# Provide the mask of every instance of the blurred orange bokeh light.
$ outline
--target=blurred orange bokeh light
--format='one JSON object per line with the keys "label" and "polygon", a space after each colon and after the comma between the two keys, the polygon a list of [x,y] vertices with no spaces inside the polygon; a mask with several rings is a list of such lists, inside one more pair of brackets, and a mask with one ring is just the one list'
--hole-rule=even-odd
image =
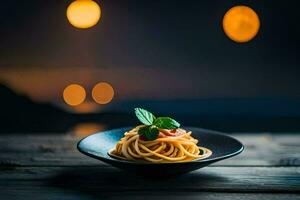
{"label": "blurred orange bokeh light", "polygon": [[72,134],[76,136],[83,137],[81,136],[86,136],[97,132],[102,131],[106,129],[106,126],[102,124],[92,123],[80,123],[82,124],[77,124],[71,131]]}
{"label": "blurred orange bokeh light", "polygon": [[75,27],[80,28],[89,28],[95,25],[99,20],[101,16],[101,10],[98,4],[95,2],[91,0],[76,0],[69,5],[67,9],[67,18],[71,24]]}
{"label": "blurred orange bokeh light", "polygon": [[101,83],[96,84],[93,89],[92,92],[92,96],[96,103],[97,102],[99,104],[106,104],[110,102],[113,98],[114,94],[114,90],[112,86],[108,83],[104,82],[99,82]]}
{"label": "blurred orange bokeh light", "polygon": [[84,88],[81,85],[77,84],[71,84],[65,88],[63,92],[63,96],[64,100],[67,104],[72,106],[76,106],[80,104],[85,100],[86,96],[86,92]]}
{"label": "blurred orange bokeh light", "polygon": [[254,10],[249,7],[245,6],[235,6],[227,11],[223,18],[223,28],[226,35],[233,41],[242,43],[243,42],[247,42],[254,38],[258,32],[260,27],[260,21],[258,16]]}

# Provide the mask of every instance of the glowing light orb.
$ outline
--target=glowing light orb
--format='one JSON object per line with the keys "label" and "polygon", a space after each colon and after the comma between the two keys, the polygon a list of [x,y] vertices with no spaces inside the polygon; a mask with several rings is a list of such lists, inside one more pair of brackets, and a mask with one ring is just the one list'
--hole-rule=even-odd
{"label": "glowing light orb", "polygon": [[63,98],[66,103],[67,104],[72,106],[76,106],[80,104],[85,100],[86,96],[86,92],[84,88],[80,85],[76,84],[71,84],[65,88],[63,92]]}
{"label": "glowing light orb", "polygon": [[95,102],[97,102],[99,104],[106,104],[110,102],[113,99],[114,95],[114,90],[112,86],[108,83],[104,82],[99,82],[101,83],[96,84],[92,90],[92,96]]}
{"label": "glowing light orb", "polygon": [[67,18],[71,24],[75,27],[84,29],[85,28],[89,28],[97,24],[101,16],[101,10],[98,4],[95,2],[91,0],[76,0],[69,5],[67,9]]}
{"label": "glowing light orb", "polygon": [[233,7],[227,11],[223,18],[223,28],[226,35],[233,41],[242,43],[243,42],[247,42],[254,38],[258,32],[260,27],[260,21],[258,16],[254,10],[249,7],[245,6],[237,6]]}

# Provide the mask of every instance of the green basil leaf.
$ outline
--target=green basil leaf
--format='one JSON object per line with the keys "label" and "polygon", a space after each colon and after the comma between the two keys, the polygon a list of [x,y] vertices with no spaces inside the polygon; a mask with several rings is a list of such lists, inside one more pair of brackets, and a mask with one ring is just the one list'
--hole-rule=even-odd
{"label": "green basil leaf", "polygon": [[144,135],[149,132],[149,126],[142,126],[144,127],[140,127],[138,130],[138,134],[140,135]]}
{"label": "green basil leaf", "polygon": [[152,125],[153,122],[156,118],[152,113],[144,109],[140,108],[135,108],[135,113],[140,122],[141,122],[146,125]]}
{"label": "green basil leaf", "polygon": [[175,120],[169,117],[158,117],[158,118],[154,120],[153,125],[157,126],[158,128],[165,129],[175,129],[180,127],[180,124]]}
{"label": "green basil leaf", "polygon": [[157,127],[153,126],[146,126],[139,128],[138,133],[140,135],[141,135],[145,136],[148,141],[151,141],[157,139],[157,138],[159,134],[159,129],[158,131]]}

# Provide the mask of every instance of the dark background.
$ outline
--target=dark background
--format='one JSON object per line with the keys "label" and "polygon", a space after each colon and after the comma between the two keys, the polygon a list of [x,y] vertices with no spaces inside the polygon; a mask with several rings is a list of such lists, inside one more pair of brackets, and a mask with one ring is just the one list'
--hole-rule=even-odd
{"label": "dark background", "polygon": [[[164,0],[151,1],[141,0],[109,0],[97,1],[102,8],[102,16],[98,24],[90,29],[82,30],[71,27],[66,18],[66,9],[71,1],[55,0],[11,0],[0,3],[0,108],[1,132],[66,132],[83,123],[104,129],[130,125],[137,123],[132,110],[135,106],[144,107],[160,115],[170,115],[185,125],[196,126],[224,131],[275,131],[296,132],[300,130],[300,80],[299,39],[300,31],[299,24],[300,14],[298,1],[213,1],[209,0],[201,1],[188,0],[184,1]],[[261,26],[258,35],[249,42],[241,44],[231,41],[224,33],[222,27],[222,19],[227,9],[240,4],[249,6],[255,10],[260,18]],[[64,104],[61,91],[70,83],[79,83],[85,87],[88,93],[87,103],[93,103],[90,97],[90,91],[95,84],[102,81],[109,82],[114,87],[115,97],[110,104],[89,111],[77,110]]]}

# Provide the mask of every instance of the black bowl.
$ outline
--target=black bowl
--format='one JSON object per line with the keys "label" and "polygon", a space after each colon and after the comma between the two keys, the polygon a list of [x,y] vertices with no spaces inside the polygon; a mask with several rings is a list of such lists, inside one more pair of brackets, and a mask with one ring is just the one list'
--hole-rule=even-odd
{"label": "black bowl", "polygon": [[158,175],[177,174],[189,172],[206,166],[210,164],[236,155],[242,152],[244,148],[241,142],[231,137],[218,132],[204,129],[189,127],[184,127],[184,129],[191,131],[193,137],[199,140],[199,145],[208,148],[213,152],[211,156],[202,160],[196,160],[188,162],[172,163],[154,163],[139,161],[129,161],[117,159],[109,156],[108,151],[115,147],[115,144],[123,137],[124,133],[133,127],[122,128],[96,133],[85,138],[78,142],[77,149],[84,154],[102,161],[121,169],[132,171],[135,173],[141,173],[149,175]]}

